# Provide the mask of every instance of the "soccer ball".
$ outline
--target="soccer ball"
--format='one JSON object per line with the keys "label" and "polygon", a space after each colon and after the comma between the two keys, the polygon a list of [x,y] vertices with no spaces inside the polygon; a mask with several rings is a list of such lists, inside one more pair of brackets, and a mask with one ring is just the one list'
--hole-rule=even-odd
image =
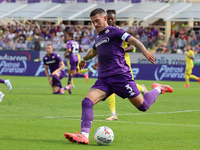
{"label": "soccer ball", "polygon": [[113,142],[114,138],[114,134],[111,128],[105,126],[101,126],[103,127],[100,127],[95,131],[94,136],[95,142],[99,145],[109,145]]}

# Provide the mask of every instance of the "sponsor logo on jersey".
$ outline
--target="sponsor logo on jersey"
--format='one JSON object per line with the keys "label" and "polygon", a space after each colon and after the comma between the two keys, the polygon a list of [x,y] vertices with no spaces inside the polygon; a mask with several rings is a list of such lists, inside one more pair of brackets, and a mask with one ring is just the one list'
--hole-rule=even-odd
{"label": "sponsor logo on jersey", "polygon": [[107,37],[102,38],[99,42],[98,42],[94,45],[97,47],[101,45],[101,44],[108,43],[109,42],[109,38]]}

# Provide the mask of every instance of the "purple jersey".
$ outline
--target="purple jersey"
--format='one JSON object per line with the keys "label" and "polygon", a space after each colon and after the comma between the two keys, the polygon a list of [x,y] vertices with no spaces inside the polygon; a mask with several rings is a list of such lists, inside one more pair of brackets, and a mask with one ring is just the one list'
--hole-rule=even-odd
{"label": "purple jersey", "polygon": [[98,73],[98,77],[100,78],[104,78],[110,76],[120,74],[125,74],[130,72],[130,68],[127,64],[124,57],[125,53],[124,49],[122,47],[123,40],[127,42],[131,35],[128,34],[124,29],[116,27],[108,26],[110,27],[105,28],[104,31],[103,31],[96,36],[95,41],[93,48],[95,50],[97,50],[99,63]]}
{"label": "purple jersey", "polygon": [[70,48],[71,50],[70,55],[69,53],[69,58],[70,62],[78,62],[78,58],[77,54],[78,54],[80,49],[82,49],[82,48],[78,42],[74,40],[69,40],[67,43],[67,49]]}
{"label": "purple jersey", "polygon": [[59,64],[62,60],[59,55],[55,53],[51,53],[50,56],[50,57],[46,55],[45,55],[43,59],[43,63],[49,67],[51,73],[52,73],[61,66],[59,65],[61,64]]}

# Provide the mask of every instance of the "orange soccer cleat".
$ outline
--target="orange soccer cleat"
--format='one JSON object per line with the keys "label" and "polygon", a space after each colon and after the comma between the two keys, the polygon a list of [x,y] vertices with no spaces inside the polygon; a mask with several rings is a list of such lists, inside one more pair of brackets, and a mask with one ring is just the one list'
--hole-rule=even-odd
{"label": "orange soccer cleat", "polygon": [[68,133],[63,134],[65,135],[66,139],[70,140],[68,141],[71,142],[81,144],[87,144],[85,145],[89,144],[89,139],[85,137],[85,136],[81,134],[76,131],[76,134]]}
{"label": "orange soccer cleat", "polygon": [[88,82],[89,78],[89,76],[87,72],[84,76],[87,82]]}
{"label": "orange soccer cleat", "polygon": [[182,87],[191,87],[189,86],[191,85],[187,84]]}
{"label": "orange soccer cleat", "polygon": [[164,85],[156,83],[153,83],[151,87],[154,89],[154,88],[159,87],[161,90],[162,95],[163,94],[167,92],[170,93],[171,93],[173,92],[173,88],[168,85]]}

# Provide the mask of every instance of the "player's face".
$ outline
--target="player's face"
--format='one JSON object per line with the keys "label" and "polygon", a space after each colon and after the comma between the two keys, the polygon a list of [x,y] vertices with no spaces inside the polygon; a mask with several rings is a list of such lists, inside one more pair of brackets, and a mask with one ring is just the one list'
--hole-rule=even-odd
{"label": "player's face", "polygon": [[52,46],[48,45],[47,47],[46,45],[46,51],[48,55],[52,53],[53,49]]}
{"label": "player's face", "polygon": [[96,15],[91,17],[91,20],[94,26],[98,33],[104,30],[107,26],[107,16],[103,14],[98,14]]}
{"label": "player's face", "polygon": [[108,18],[107,21],[108,25],[111,26],[115,26],[116,20],[117,22],[115,15],[113,14],[108,14],[107,17]]}

